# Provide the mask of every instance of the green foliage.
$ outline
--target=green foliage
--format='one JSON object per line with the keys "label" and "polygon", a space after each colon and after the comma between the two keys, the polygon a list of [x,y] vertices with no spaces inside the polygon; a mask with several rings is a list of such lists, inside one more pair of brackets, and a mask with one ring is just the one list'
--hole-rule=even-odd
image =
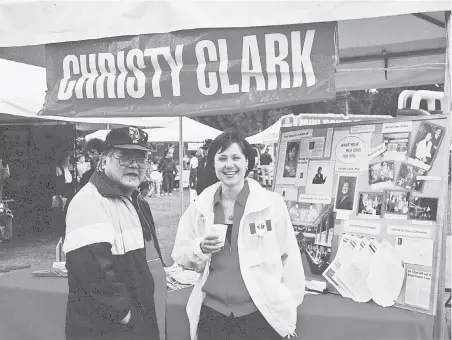
{"label": "green foliage", "polygon": [[397,110],[398,95],[404,90],[421,90],[444,91],[444,84],[436,84],[412,87],[352,91],[337,93],[336,100],[326,101],[267,110],[263,110],[233,114],[193,117],[198,121],[222,131],[228,128],[234,128],[238,130],[245,136],[251,136],[265,129],[270,126],[282,116],[287,114],[314,113],[330,113],[356,115],[395,115]]}

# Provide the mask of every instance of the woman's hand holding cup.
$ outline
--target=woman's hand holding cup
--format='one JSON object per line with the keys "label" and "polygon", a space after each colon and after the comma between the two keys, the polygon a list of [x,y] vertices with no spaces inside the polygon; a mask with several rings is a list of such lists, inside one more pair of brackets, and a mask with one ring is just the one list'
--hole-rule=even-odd
{"label": "woman's hand holding cup", "polygon": [[204,238],[204,239],[200,244],[200,248],[201,250],[204,254],[215,253],[219,252],[221,250],[223,243],[219,238],[220,237],[216,234],[207,234]]}

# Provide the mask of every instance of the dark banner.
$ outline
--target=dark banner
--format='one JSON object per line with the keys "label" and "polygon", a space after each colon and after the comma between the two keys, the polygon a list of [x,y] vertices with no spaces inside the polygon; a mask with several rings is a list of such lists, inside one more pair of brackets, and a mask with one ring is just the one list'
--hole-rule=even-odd
{"label": "dark banner", "polygon": [[148,34],[46,45],[47,84],[48,88],[43,114],[74,117],[105,116],[185,116],[234,113],[320,101],[335,97],[334,73],[337,60],[336,23],[319,23],[313,24],[265,27],[191,30],[162,34]]}

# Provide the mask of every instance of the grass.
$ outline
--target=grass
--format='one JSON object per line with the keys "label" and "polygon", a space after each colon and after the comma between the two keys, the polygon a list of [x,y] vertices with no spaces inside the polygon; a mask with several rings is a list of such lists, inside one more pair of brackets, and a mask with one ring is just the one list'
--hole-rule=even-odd
{"label": "grass", "polygon": [[[55,247],[58,242],[59,238],[58,234],[53,231],[46,231],[39,233],[15,238],[9,243],[4,243],[0,244],[0,275],[7,272],[35,266],[44,263],[51,263],[55,258]],[[165,263],[170,266],[173,262],[170,257],[173,246],[180,214],[180,194],[175,192],[173,196],[165,196],[158,198],[149,198],[148,201],[150,205],[156,225],[158,237]],[[189,194],[187,189],[184,193],[184,206],[188,208],[189,200]]]}

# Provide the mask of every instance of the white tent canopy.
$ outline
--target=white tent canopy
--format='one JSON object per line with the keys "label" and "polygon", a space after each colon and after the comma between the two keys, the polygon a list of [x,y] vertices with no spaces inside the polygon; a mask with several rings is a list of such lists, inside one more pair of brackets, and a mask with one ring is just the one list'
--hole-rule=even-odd
{"label": "white tent canopy", "polygon": [[[186,117],[182,117],[183,142],[201,142],[207,139],[213,139],[221,133],[221,131]],[[179,142],[179,118],[170,118],[170,121],[163,127],[152,129],[144,129],[148,134],[148,142]],[[98,138],[104,140],[109,130],[100,130],[85,136],[85,140],[89,140],[93,138]],[[154,118],[148,118],[151,123]]]}
{"label": "white tent canopy", "polygon": [[277,121],[272,125],[266,129],[252,136],[246,138],[247,141],[251,144],[270,144],[277,143],[281,126],[281,119]]}
{"label": "white tent canopy", "polygon": [[[399,15],[417,13],[452,10],[450,0],[420,0],[416,1],[396,0],[369,0],[365,1],[347,0],[247,1],[220,0],[164,0],[162,1],[135,2],[125,1],[92,1],[80,2],[76,1],[38,2],[8,2],[0,4],[0,46],[21,46],[102,38],[106,37],[152,33],[159,33],[201,28],[268,26],[331,21],[338,21]],[[388,27],[379,26],[383,36]],[[355,30],[354,35],[362,33]]]}
{"label": "white tent canopy", "polygon": [[148,128],[153,127],[162,127],[167,125],[176,119],[173,117],[155,117],[151,118],[145,117],[95,117],[73,118],[57,116],[38,116],[37,114],[43,107],[45,95],[47,89],[46,82],[46,70],[43,68],[2,59],[0,59],[0,123],[12,124],[16,122],[54,120],[62,122],[69,122],[76,123],[79,130],[94,130],[106,127],[108,124],[111,128],[124,125],[130,125]]}
{"label": "white tent canopy", "polygon": [[[160,8],[166,1],[143,3],[108,3],[109,9],[102,17],[95,15],[96,26],[99,30],[85,29],[81,22],[87,22],[91,20],[89,13],[99,13],[87,11],[82,17],[70,16],[77,19],[78,26],[70,30],[71,19],[60,35],[45,33],[45,27],[39,25],[33,28],[36,32],[22,37],[21,33],[27,26],[14,26],[12,17],[2,18],[2,9],[15,7],[0,4],[0,46],[9,44],[14,45],[43,43],[59,41],[68,35],[67,40],[82,40],[90,38],[99,38],[112,35],[117,36],[128,34],[170,32],[175,29],[188,29],[196,27],[222,27],[263,26],[315,22],[318,15],[324,10],[320,21],[331,20],[343,20],[338,22],[339,54],[340,62],[337,68],[335,83],[337,92],[369,88],[384,88],[439,83],[444,81],[446,36],[444,10],[451,9],[451,1],[421,1],[294,1],[284,2],[284,6],[276,6],[274,2],[259,2],[259,6],[254,6],[252,20],[246,13],[246,22],[241,21],[242,12],[236,6],[245,6],[248,2],[238,2],[233,6],[235,14],[227,18],[220,10],[217,15],[207,16],[209,9],[222,8],[223,2],[202,2],[206,5],[202,10],[203,15],[196,23],[183,22],[193,15],[190,9],[195,9],[199,2],[188,2],[187,12],[176,20],[168,20],[171,15],[176,16],[179,12],[179,8],[167,8],[169,17],[165,17],[165,24],[158,25],[158,21],[149,20],[146,26],[141,27],[138,20],[156,12],[136,12],[137,18],[129,24],[119,25],[121,21],[127,22],[131,17],[120,17],[125,8],[152,7]],[[8,59],[45,67],[45,45],[32,46],[0,48],[0,58]],[[54,17],[58,11],[63,17],[67,10],[79,11],[105,5],[101,2],[85,2],[72,6],[70,1],[65,5],[60,2],[52,10],[48,25],[54,26],[58,24]],[[36,87],[45,91],[45,73],[44,69]],[[110,17],[119,24],[101,26],[98,22]],[[30,4],[45,9],[50,3],[42,2]],[[264,14],[271,6],[273,10],[271,19]],[[277,16],[274,12],[283,12],[291,15]],[[429,13],[415,15],[405,13],[418,13],[424,11]],[[387,64],[385,67],[384,54],[387,53]],[[2,35],[2,28],[10,33]],[[299,13],[296,20],[292,13]],[[41,20],[41,16],[34,16],[36,20]],[[118,8],[117,13],[110,8]],[[210,22],[215,17],[220,20]],[[228,21],[223,26],[218,23]],[[22,16],[29,16],[26,11]],[[264,16],[259,18],[261,11]]]}

